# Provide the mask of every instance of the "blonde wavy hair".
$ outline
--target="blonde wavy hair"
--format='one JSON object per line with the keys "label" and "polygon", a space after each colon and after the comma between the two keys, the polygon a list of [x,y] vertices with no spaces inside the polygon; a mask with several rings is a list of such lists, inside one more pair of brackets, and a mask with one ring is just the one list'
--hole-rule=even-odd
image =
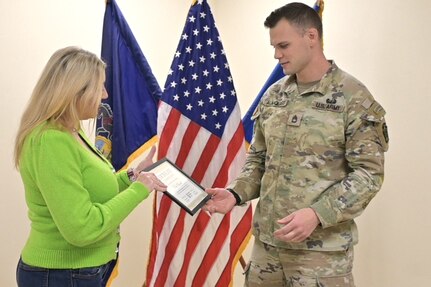
{"label": "blonde wavy hair", "polygon": [[94,54],[77,47],[66,47],[55,52],[48,61],[33,91],[30,99],[22,116],[15,142],[14,159],[15,167],[19,167],[20,158],[24,142],[26,138],[32,131],[36,127],[45,122],[59,129],[78,129],[80,126],[80,118],[79,111],[84,107],[95,106],[100,103],[104,87],[103,84],[105,80],[105,63]]}

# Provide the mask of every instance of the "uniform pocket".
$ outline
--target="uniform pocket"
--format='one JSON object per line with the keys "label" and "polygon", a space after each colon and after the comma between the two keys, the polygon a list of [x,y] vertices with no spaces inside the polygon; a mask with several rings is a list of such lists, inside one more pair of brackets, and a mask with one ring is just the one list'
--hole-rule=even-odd
{"label": "uniform pocket", "polygon": [[322,287],[316,284],[318,284],[318,282],[316,278],[300,275],[298,276],[294,276],[290,277],[288,281],[289,281],[291,287],[312,287],[316,286]]}
{"label": "uniform pocket", "polygon": [[281,268],[281,266],[277,266],[272,264],[267,263],[262,265],[260,265],[254,262],[250,261],[245,271],[245,287],[266,286],[284,286],[285,278]]}
{"label": "uniform pocket", "polygon": [[356,286],[354,284],[352,272],[347,274],[327,277],[321,277],[317,278],[317,285],[315,286],[322,287],[352,287]]}
{"label": "uniform pocket", "polygon": [[295,276],[290,277],[290,283],[292,287],[315,287],[313,286],[320,287],[355,287],[352,274],[349,273],[347,274],[338,275],[334,276],[330,276],[314,277],[301,275]]}

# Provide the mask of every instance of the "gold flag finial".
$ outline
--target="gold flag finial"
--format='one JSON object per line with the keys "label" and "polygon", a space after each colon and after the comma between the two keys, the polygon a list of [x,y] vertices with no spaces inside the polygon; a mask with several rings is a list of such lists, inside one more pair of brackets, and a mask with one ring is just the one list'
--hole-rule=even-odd
{"label": "gold flag finial", "polygon": [[318,13],[321,19],[322,19],[323,12],[324,8],[324,0],[318,0],[318,3],[319,9]]}

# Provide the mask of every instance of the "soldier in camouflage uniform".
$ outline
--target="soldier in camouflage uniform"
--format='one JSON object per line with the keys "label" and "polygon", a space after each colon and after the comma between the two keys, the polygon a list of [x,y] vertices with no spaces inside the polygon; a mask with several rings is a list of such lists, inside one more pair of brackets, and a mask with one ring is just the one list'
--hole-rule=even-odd
{"label": "soldier in camouflage uniform", "polygon": [[247,272],[245,286],[354,286],[352,274],[353,247],[358,241],[357,230],[354,218],[360,215],[382,186],[384,171],[384,153],[388,147],[388,137],[384,118],[385,112],[362,83],[338,68],[334,62],[326,60],[322,47],[322,24],[318,15],[312,8],[300,3],[290,3],[272,12],[264,23],[270,30],[271,43],[275,49],[275,57],[282,66],[286,76],[271,86],[261,100],[253,115],[255,120],[254,135],[246,162],[238,178],[231,183],[227,189],[215,188],[206,191],[213,196],[204,208],[210,212],[226,213],[236,205],[259,197],[254,216],[253,231],[255,242]]}

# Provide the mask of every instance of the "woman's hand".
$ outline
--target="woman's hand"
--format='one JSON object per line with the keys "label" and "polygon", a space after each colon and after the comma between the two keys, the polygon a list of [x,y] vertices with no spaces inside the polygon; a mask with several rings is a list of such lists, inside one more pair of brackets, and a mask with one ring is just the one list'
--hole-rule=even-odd
{"label": "woman's hand", "polygon": [[154,173],[148,172],[140,172],[136,180],[140,182],[146,186],[150,191],[158,191],[163,192],[167,190],[167,186],[160,181],[156,176]]}
{"label": "woman's hand", "polygon": [[138,165],[135,169],[134,171],[136,175],[137,177],[139,173],[154,163],[153,158],[155,154],[156,150],[156,147],[152,145],[151,149],[147,155]]}

